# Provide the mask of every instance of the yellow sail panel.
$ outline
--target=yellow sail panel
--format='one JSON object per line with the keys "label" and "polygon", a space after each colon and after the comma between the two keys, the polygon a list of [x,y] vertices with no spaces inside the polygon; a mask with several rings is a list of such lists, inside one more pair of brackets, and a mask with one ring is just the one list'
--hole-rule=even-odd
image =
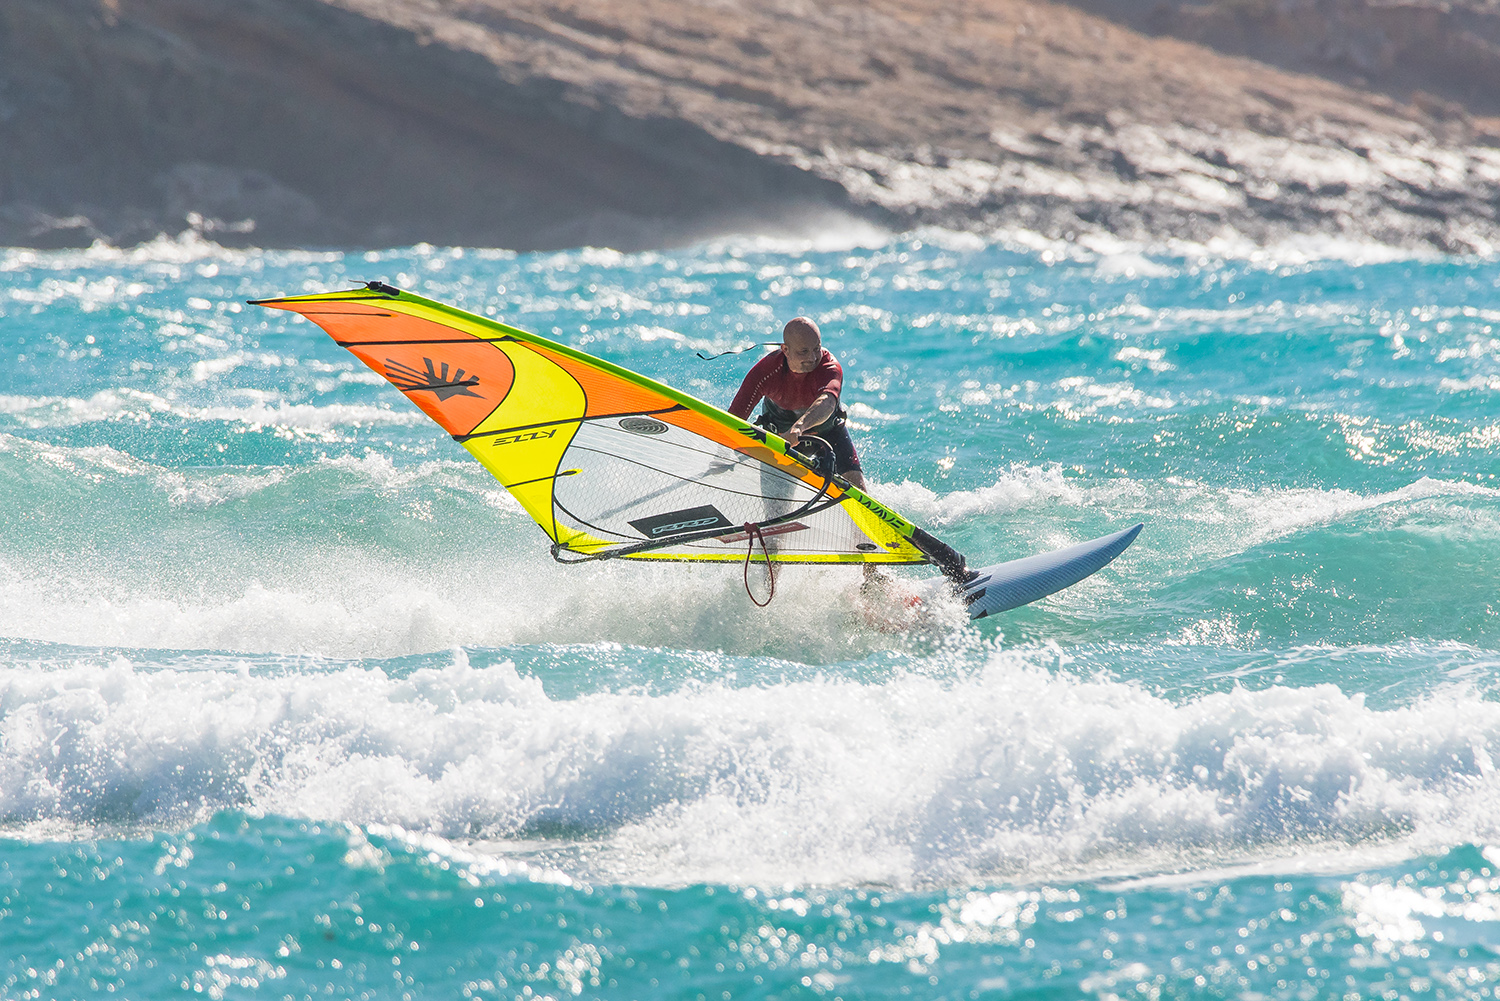
{"label": "yellow sail panel", "polygon": [[580,470],[565,470],[562,459],[587,410],[587,400],[576,380],[549,360],[523,345],[502,342],[493,346],[509,358],[519,384],[527,391],[512,393],[469,433],[455,436],[503,484],[556,543],[573,545],[580,533],[571,529],[560,530],[553,514],[552,496],[556,477],[579,474]]}
{"label": "yellow sail panel", "polygon": [[823,476],[788,451],[782,440],[672,388],[536,335],[381,285],[369,289],[259,301],[304,315],[389,381],[460,442],[510,491],[553,541],[558,557],[716,561],[741,560],[753,533],[777,562],[831,563],[854,562],[919,563],[927,560],[911,542],[912,524],[837,479]]}

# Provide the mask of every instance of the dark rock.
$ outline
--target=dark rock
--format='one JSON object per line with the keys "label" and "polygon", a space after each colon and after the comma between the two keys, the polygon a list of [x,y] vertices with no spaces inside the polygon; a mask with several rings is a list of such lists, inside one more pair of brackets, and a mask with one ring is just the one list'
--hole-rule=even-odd
{"label": "dark rock", "polygon": [[[1175,38],[1151,38],[1081,11],[1028,0],[969,5],[923,0],[693,6],[671,0],[117,0],[0,0],[0,242],[57,245],[136,241],[192,229],[220,242],[274,246],[361,246],[424,242],[542,249],[596,242],[626,249],[670,245],[731,231],[811,232],[855,218],[893,227],[932,225],[985,232],[1021,229],[1086,243],[1101,233],[1141,241],[1279,240],[1306,233],[1474,251],[1500,245],[1500,133],[1441,86],[1400,100],[1216,52]],[[1157,7],[1153,22],[1183,34],[1185,24],[1230,26],[1244,46],[1296,43],[1330,41],[1376,85],[1401,69],[1376,27],[1405,22],[1367,11],[1343,33],[1304,34],[1323,8],[1294,1],[1244,6],[1232,20],[1214,5]],[[1451,50],[1483,63],[1487,36],[1477,28]],[[1430,34],[1448,23],[1402,12]]]}

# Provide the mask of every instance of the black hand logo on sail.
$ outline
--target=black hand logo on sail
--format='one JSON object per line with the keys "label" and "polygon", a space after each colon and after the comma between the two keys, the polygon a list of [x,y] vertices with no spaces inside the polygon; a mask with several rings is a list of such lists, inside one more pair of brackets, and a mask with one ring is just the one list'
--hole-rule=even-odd
{"label": "black hand logo on sail", "polygon": [[477,376],[465,377],[465,369],[455,369],[450,379],[450,365],[445,362],[441,363],[440,370],[432,359],[424,357],[425,372],[389,358],[385,359],[388,378],[403,392],[429,391],[434,393],[440,401],[445,401],[452,397],[461,395],[482,398],[478,393],[470,390],[480,382]]}

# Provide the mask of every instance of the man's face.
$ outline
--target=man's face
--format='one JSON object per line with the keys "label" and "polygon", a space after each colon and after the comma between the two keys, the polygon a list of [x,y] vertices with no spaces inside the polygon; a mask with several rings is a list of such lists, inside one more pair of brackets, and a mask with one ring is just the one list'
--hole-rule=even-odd
{"label": "man's face", "polygon": [[795,373],[802,374],[810,373],[816,369],[821,357],[821,343],[818,335],[796,330],[786,333],[782,349],[786,357],[789,368]]}

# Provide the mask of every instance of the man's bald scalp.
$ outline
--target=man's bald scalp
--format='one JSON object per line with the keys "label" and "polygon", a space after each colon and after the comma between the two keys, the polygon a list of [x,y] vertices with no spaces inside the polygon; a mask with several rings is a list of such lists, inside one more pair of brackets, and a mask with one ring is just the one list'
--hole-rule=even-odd
{"label": "man's bald scalp", "polygon": [[794,337],[801,338],[811,338],[817,343],[821,344],[821,333],[815,322],[806,316],[799,316],[793,318],[785,324],[783,331],[783,344]]}

